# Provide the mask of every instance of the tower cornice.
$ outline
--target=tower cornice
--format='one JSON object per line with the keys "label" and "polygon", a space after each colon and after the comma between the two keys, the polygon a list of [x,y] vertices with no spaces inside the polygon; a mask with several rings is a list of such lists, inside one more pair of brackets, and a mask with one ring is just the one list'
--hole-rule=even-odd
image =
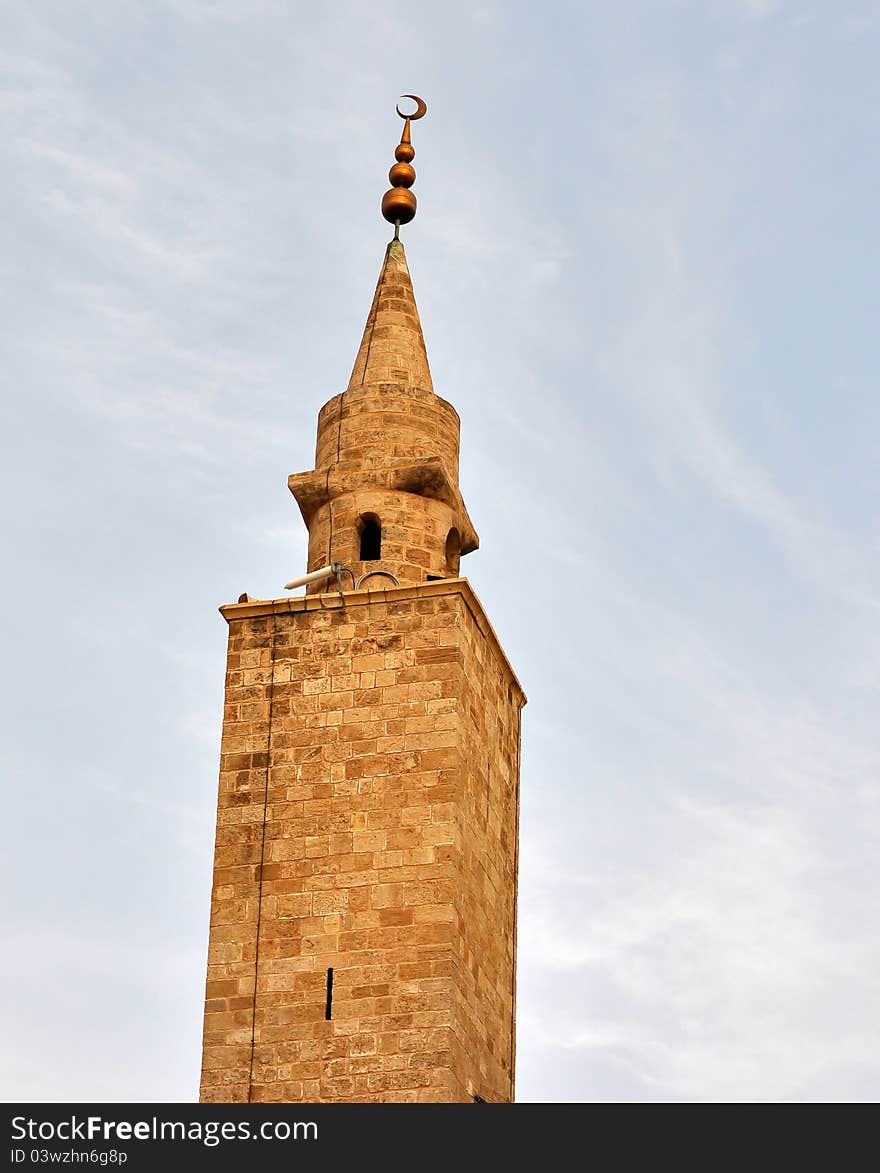
{"label": "tower cornice", "polygon": [[384,586],[378,589],[322,595],[311,594],[266,600],[252,600],[221,605],[219,611],[228,624],[243,619],[291,613],[318,612],[329,612],[337,609],[367,607],[379,597],[384,600],[401,602],[416,599],[425,599],[454,594],[460,595],[484,638],[489,642],[504,667],[510,682],[518,691],[521,707],[527,703],[527,697],[479,598],[467,578],[462,577],[422,583],[416,586]]}
{"label": "tower cornice", "polygon": [[308,528],[318,509],[335,499],[350,493],[381,489],[410,493],[444,502],[452,507],[460,534],[462,556],[479,548],[479,537],[472,523],[459,488],[440,456],[412,460],[401,459],[379,467],[350,469],[337,465],[327,470],[319,469],[289,475],[288,486],[297,501],[305,524]]}

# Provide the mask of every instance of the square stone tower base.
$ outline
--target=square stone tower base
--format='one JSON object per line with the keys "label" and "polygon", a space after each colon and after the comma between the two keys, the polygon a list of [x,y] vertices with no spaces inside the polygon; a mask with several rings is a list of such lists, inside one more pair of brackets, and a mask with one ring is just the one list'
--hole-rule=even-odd
{"label": "square stone tower base", "polygon": [[201,1095],[202,1101],[508,1101],[513,1098],[516,916],[520,719],[525,696],[467,579],[458,578],[388,589],[244,603],[220,608],[230,626],[212,904]]}

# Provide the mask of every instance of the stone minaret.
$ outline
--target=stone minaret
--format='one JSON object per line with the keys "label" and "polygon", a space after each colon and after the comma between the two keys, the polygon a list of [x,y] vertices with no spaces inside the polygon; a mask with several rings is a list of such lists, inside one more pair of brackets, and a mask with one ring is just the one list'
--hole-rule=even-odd
{"label": "stone minaret", "polygon": [[[201,1091],[202,1101],[499,1102],[513,1099],[520,711],[526,699],[474,590],[459,574],[459,558],[479,546],[458,485],[459,416],[434,392],[404,249],[395,232],[386,254],[349,386],[319,413],[315,469],[288,480],[309,531],[309,571],[334,563],[335,573],[309,584],[305,596],[224,605],[229,638],[211,915]],[[408,118],[382,212],[398,226],[414,216],[415,199],[405,181],[413,155]]]}

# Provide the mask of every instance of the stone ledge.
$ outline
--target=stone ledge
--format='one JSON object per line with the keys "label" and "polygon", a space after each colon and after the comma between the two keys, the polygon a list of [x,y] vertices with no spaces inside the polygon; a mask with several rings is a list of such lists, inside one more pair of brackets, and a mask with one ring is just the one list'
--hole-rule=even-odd
{"label": "stone ledge", "polygon": [[309,527],[317,509],[339,496],[371,489],[386,489],[441,500],[456,511],[461,538],[461,554],[467,554],[479,548],[479,539],[469,516],[461,493],[439,455],[408,460],[397,460],[385,465],[362,468],[348,468],[338,465],[291,474],[288,478],[288,488],[297,501],[305,524]]}
{"label": "stone ledge", "polygon": [[479,629],[495,650],[521,696],[521,707],[527,703],[526,694],[477,595],[466,578],[449,578],[422,583],[418,585],[343,592],[344,604],[339,604],[339,592],[293,596],[269,600],[253,600],[222,605],[218,609],[228,624],[236,620],[279,614],[315,611],[328,611],[374,604],[379,600],[393,602],[455,594],[460,595]]}

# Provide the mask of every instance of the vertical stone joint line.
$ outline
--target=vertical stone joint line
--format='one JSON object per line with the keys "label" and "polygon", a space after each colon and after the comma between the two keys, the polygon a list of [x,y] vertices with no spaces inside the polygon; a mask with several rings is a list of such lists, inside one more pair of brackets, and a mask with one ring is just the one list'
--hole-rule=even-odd
{"label": "vertical stone joint line", "polygon": [[334,562],[332,554],[333,522],[333,501],[329,493],[330,479],[333,468],[338,466],[341,453],[341,434],[343,413],[347,389],[341,393],[339,404],[338,421],[336,444],[336,464],[328,466],[325,488],[325,494],[328,500],[328,516],[329,522],[328,543],[327,564]]}
{"label": "vertical stone joint line", "polygon": [[273,707],[275,683],[277,620],[273,611],[271,627],[270,663],[271,667],[268,694],[269,703],[266,745],[266,759],[261,843],[258,884],[258,900],[255,943],[254,982],[248,1090],[248,1103],[252,1102],[258,984],[259,951],[262,908],[263,878],[266,836],[269,780],[271,765],[271,746]]}

